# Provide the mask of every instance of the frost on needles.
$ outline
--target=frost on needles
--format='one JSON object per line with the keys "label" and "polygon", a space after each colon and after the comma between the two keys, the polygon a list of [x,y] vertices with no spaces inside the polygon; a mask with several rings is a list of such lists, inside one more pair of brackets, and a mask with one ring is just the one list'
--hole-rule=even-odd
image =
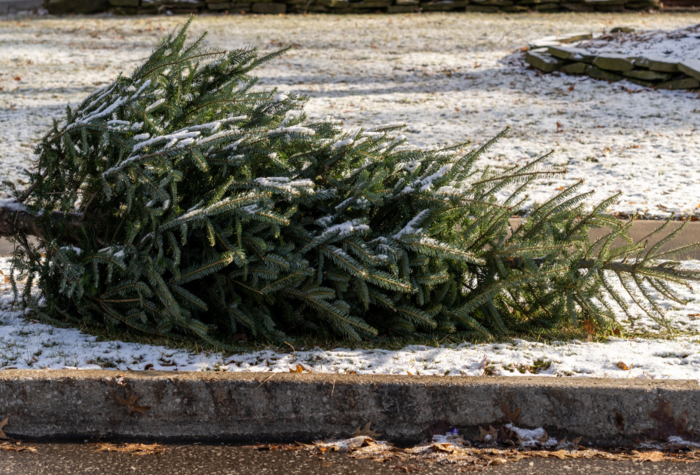
{"label": "frost on needles", "polygon": [[[27,190],[14,190],[15,201],[0,203],[0,233],[17,240],[12,279],[27,278],[22,300],[46,321],[129,327],[154,334],[199,340],[221,345],[235,332],[272,340],[297,335],[361,338],[390,334],[491,335],[593,320],[605,326],[614,319],[614,306],[629,310],[612,285],[616,279],[644,311],[663,322],[654,294],[676,299],[669,283],[687,285],[700,277],[669,260],[674,253],[659,250],[675,233],[651,249],[644,242],[610,249],[616,237],[628,239],[629,226],[603,213],[615,196],[586,212],[579,182],[533,208],[522,226],[510,234],[509,218],[526,201],[525,190],[534,181],[563,171],[545,168],[542,159],[498,173],[476,167],[477,159],[500,135],[477,150],[461,144],[430,151],[408,146],[401,123],[347,132],[337,120],[308,120],[303,112],[304,95],[254,90],[256,80],[248,72],[283,52],[260,57],[253,48],[228,52],[206,48],[202,39],[186,43],[187,25],[176,34],[167,37],[140,68],[89,96],[51,129],[38,146]],[[593,243],[589,240],[587,230],[605,225],[613,231]],[[30,294],[33,283],[42,291],[40,300]],[[509,198],[498,201],[497,193],[509,190]],[[29,243],[28,235],[36,236],[38,244]]]}

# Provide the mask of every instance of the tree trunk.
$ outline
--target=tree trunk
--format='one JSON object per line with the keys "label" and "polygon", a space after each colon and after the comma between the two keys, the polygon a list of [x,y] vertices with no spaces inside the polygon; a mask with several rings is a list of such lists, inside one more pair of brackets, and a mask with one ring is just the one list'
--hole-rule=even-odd
{"label": "tree trunk", "polygon": [[[32,214],[22,205],[15,201],[4,201],[0,203],[0,237],[14,237],[22,235],[34,236],[40,239],[44,239],[44,229],[41,222],[47,219],[45,216],[36,216]],[[49,220],[54,223],[61,223],[66,227],[66,242],[77,242],[80,230],[86,223],[84,214],[80,213],[70,213],[55,211],[51,213]]]}

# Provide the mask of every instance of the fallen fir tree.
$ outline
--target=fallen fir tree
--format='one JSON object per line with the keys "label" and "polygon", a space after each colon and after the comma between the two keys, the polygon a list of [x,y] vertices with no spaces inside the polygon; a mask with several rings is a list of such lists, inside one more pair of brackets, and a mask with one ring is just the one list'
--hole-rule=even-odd
{"label": "fallen fir tree", "polygon": [[[26,190],[13,189],[14,199],[1,205],[0,234],[16,240],[12,279],[26,279],[22,299],[44,321],[129,327],[154,334],[197,339],[216,344],[239,332],[254,338],[280,339],[286,335],[337,336],[359,339],[379,334],[490,335],[590,321],[605,325],[614,320],[614,305],[629,310],[611,282],[617,278],[634,301],[659,322],[664,319],[654,294],[677,300],[668,283],[687,284],[700,278],[700,273],[683,270],[660,249],[675,233],[650,249],[628,239],[629,226],[605,214],[615,196],[587,211],[579,183],[534,206],[523,225],[509,235],[509,218],[526,200],[524,192],[533,181],[563,172],[544,167],[543,159],[498,173],[474,168],[478,157],[499,137],[472,151],[464,143],[431,151],[410,147],[400,132],[404,125],[390,125],[347,132],[337,120],[308,120],[302,110],[306,97],[289,93],[252,91],[256,81],[248,72],[283,52],[259,58],[254,48],[226,52],[203,47],[203,37],[187,45],[186,26],[164,40],[141,67],[89,96],[41,140]],[[588,230],[606,225],[612,232],[591,243]],[[631,244],[610,250],[617,237],[627,238]],[[30,292],[34,284],[41,291],[39,300]],[[505,190],[512,191],[506,200],[495,197]]]}

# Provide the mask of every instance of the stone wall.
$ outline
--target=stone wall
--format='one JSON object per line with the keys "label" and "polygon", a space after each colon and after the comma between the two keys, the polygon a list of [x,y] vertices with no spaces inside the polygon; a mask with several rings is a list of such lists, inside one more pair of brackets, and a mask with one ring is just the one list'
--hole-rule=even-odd
{"label": "stone wall", "polygon": [[338,14],[355,13],[407,13],[437,11],[458,11],[491,13],[504,12],[512,13],[533,11],[540,12],[549,12],[572,11],[577,12],[638,10],[659,9],[661,5],[659,0],[409,0],[240,0],[233,2],[229,0],[45,0],[45,5],[49,12],[56,14],[75,13],[89,13],[101,11],[111,11],[117,14],[133,15],[141,14],[186,13],[220,12],[239,13],[267,13],[271,14],[317,12]]}
{"label": "stone wall", "polygon": [[[592,37],[584,34],[565,38],[560,38],[556,41],[545,39],[540,46],[536,41],[525,55],[526,62],[536,69],[546,73],[560,72],[572,75],[586,75],[596,79],[612,82],[626,80],[644,87],[673,90],[684,89],[700,89],[700,61],[694,58],[680,59],[667,59],[651,56],[630,55],[608,52],[597,53],[593,51],[576,47],[570,44]],[[624,27],[611,30],[612,34],[625,34]]]}

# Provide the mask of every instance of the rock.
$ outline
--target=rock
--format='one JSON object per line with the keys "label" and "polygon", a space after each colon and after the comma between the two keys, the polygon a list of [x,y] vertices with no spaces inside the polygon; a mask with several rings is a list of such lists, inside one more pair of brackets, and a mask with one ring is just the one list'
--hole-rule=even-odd
{"label": "rock", "polygon": [[526,53],[525,59],[528,64],[544,72],[549,73],[558,70],[564,65],[563,61],[548,54],[544,51],[531,50]]}
{"label": "rock", "polygon": [[374,8],[385,8],[393,4],[393,0],[365,0],[363,1],[349,4],[352,9]]}
{"label": "rock", "polygon": [[557,12],[560,8],[560,5],[557,3],[545,3],[541,4],[537,4],[529,6],[534,10],[537,11],[552,11],[556,10]]}
{"label": "rock", "polygon": [[516,3],[519,5],[530,5],[543,4],[556,3],[560,3],[559,1],[553,0],[522,0]]}
{"label": "rock", "polygon": [[624,6],[627,0],[585,0],[584,4],[585,3],[593,6],[596,8],[601,7]]}
{"label": "rock", "polygon": [[640,2],[630,2],[625,4],[625,9],[632,10],[639,10],[656,9],[660,8],[659,2],[645,1]]}
{"label": "rock", "polygon": [[326,7],[335,8],[349,8],[350,4],[351,3],[347,0],[317,0],[319,5],[328,6]]}
{"label": "rock", "polygon": [[467,4],[465,10],[467,12],[476,12],[491,13],[495,13],[500,11],[499,7],[495,6],[481,5],[477,5]]}
{"label": "rock", "polygon": [[604,70],[592,65],[588,65],[586,69],[585,73],[591,77],[598,79],[614,82],[624,79],[624,77]]}
{"label": "rock", "polygon": [[633,78],[645,81],[666,81],[670,80],[673,76],[671,74],[658,72],[649,70],[633,70],[631,71],[623,72],[623,75],[629,78]]}
{"label": "rock", "polygon": [[700,80],[700,60],[694,60],[685,60],[678,64],[678,69],[682,72],[688,75]]}
{"label": "rock", "polygon": [[502,6],[500,7],[507,6],[513,6],[515,2],[508,0],[470,0],[470,4],[477,5],[481,5]]}
{"label": "rock", "polygon": [[594,8],[595,11],[610,12],[620,12],[624,11],[624,5],[596,5]]}
{"label": "rock", "polygon": [[646,68],[654,71],[667,72],[677,72],[679,71],[677,62],[657,58],[637,57],[633,59],[636,66]]}
{"label": "rock", "polygon": [[306,12],[313,13],[326,13],[330,12],[330,8],[320,5],[308,5],[307,7],[308,0],[302,4],[291,5],[290,11],[298,13],[302,13]]}
{"label": "rock", "polygon": [[45,6],[48,11],[53,14],[82,14],[102,12],[107,11],[110,5],[108,0],[45,0]]}
{"label": "rock", "polygon": [[260,2],[256,3],[253,3],[251,9],[252,13],[271,14],[282,14],[286,13],[286,4],[276,3],[267,3]]}
{"label": "rock", "polygon": [[409,4],[410,5],[395,5],[387,7],[387,13],[411,13],[418,12],[419,6],[418,4],[413,5]]}
{"label": "rock", "polygon": [[586,74],[586,69],[588,66],[588,64],[581,62],[577,62],[575,63],[571,63],[564,66],[560,68],[560,71],[568,74],[577,75]]}
{"label": "rock", "polygon": [[632,0],[625,4],[625,9],[633,9],[654,8],[660,8],[660,0]]}
{"label": "rock", "polygon": [[569,11],[580,12],[591,12],[595,10],[593,6],[582,3],[561,3],[561,7]]}
{"label": "rock", "polygon": [[350,2],[349,7],[354,10],[370,9],[375,10],[379,8],[385,8],[393,4],[393,0],[367,0],[359,2],[351,3]]}
{"label": "rock", "polygon": [[528,45],[531,49],[540,48],[545,48],[551,46],[561,46],[560,41],[557,36],[547,36],[549,37],[544,37],[530,42]]}
{"label": "rock", "polygon": [[515,5],[511,6],[507,6],[501,7],[501,11],[511,13],[518,13],[527,12],[528,10],[529,9],[525,6]]}
{"label": "rock", "polygon": [[599,68],[611,71],[617,71],[621,72],[626,71],[631,71],[634,67],[634,62],[623,55],[611,53],[604,53],[593,59],[593,64]]}
{"label": "rock", "polygon": [[571,34],[564,37],[559,37],[559,43],[570,43],[585,40],[592,39],[592,33],[577,33],[575,34]]}
{"label": "rock", "polygon": [[417,0],[395,0],[395,5],[399,6],[412,5],[419,5],[421,1]]}
{"label": "rock", "polygon": [[141,0],[109,0],[109,2],[111,6],[120,7],[138,7],[139,5],[139,1]]}
{"label": "rock", "polygon": [[658,87],[662,89],[678,90],[681,89],[695,89],[700,87],[700,81],[693,77],[687,77],[685,78],[677,79],[660,83]]}
{"label": "rock", "polygon": [[442,1],[425,3],[421,3],[421,9],[424,11],[449,11],[454,10],[458,8],[463,8],[467,5],[466,1],[448,1]]}
{"label": "rock", "polygon": [[577,48],[560,46],[548,46],[548,52],[553,56],[562,59],[573,61],[579,61],[588,63],[592,63],[596,56],[593,54],[586,50]]}
{"label": "rock", "polygon": [[636,31],[634,28],[624,27],[615,27],[610,30],[610,33],[632,33]]}
{"label": "rock", "polygon": [[241,3],[227,2],[225,3],[209,3],[208,6],[209,9],[215,11],[222,11],[227,10],[233,12],[251,12],[251,3]]}
{"label": "rock", "polygon": [[632,78],[626,78],[626,80],[635,84],[646,87],[652,88],[656,88],[658,85],[658,83]]}
{"label": "rock", "polygon": [[139,10],[135,7],[114,7],[109,10],[109,12],[115,15],[122,16],[128,16],[137,15]]}

